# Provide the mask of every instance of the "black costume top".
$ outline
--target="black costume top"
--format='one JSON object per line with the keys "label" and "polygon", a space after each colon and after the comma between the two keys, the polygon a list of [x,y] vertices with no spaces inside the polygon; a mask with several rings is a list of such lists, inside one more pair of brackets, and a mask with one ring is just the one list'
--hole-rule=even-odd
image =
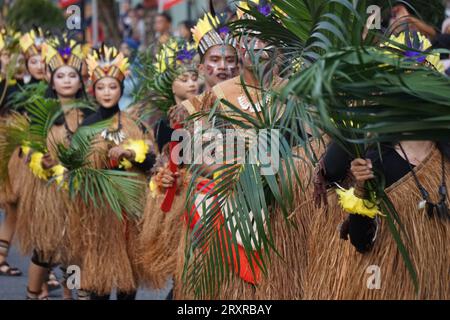
{"label": "black costume top", "polygon": [[[111,118],[118,113],[121,112],[118,103],[116,105],[110,108],[105,108],[101,106],[99,108],[96,112],[85,118],[81,126],[86,126],[94,124],[104,120],[110,119]],[[133,166],[145,172],[150,171],[153,167],[156,161],[156,157],[154,153],[148,152],[143,163],[135,163],[133,160]]]}
{"label": "black costume top", "polygon": [[[396,151],[392,145],[382,144],[380,150],[369,150],[364,158],[371,159],[374,171],[379,171],[385,176],[385,188],[390,186],[410,172],[410,168],[408,162]],[[352,159],[337,143],[332,142],[328,147],[324,157],[324,162],[326,178],[329,183],[338,182],[338,183],[345,179],[350,169]]]}

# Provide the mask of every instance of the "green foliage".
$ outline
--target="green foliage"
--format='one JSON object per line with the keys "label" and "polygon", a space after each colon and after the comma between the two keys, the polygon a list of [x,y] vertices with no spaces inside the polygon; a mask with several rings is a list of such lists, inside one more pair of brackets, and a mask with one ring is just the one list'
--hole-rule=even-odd
{"label": "green foliage", "polygon": [[6,19],[8,25],[18,30],[28,30],[34,26],[40,27],[46,31],[49,30],[62,30],[65,26],[65,19],[62,10],[50,1],[48,0],[16,0],[9,11]]}
{"label": "green foliage", "polygon": [[69,193],[72,198],[79,197],[88,205],[92,205],[96,208],[105,206],[109,206],[114,211],[118,218],[123,219],[122,213],[125,212],[132,217],[138,217],[142,212],[142,200],[144,196],[145,187],[144,183],[139,180],[137,174],[122,171],[105,169],[94,169],[88,158],[95,149],[95,138],[103,130],[110,126],[110,121],[106,120],[89,126],[79,128],[72,138],[71,144],[68,148],[61,143],[57,146],[59,162],[69,171],[64,175],[64,180],[68,187]]}
{"label": "green foliage", "polygon": [[16,149],[21,146],[24,142],[29,140],[29,124],[28,119],[24,116],[20,114],[16,113],[12,113],[8,120],[3,120],[0,124],[0,184],[7,182],[9,178],[8,173],[8,165],[11,157]]}
{"label": "green foliage", "polygon": [[[280,94],[272,93],[262,84],[260,101],[266,101],[267,95],[271,96],[270,103],[263,105],[261,113],[252,118],[227,101],[221,101],[229,110],[225,115],[214,107],[208,118],[221,119],[236,128],[279,129],[281,134],[280,155],[284,168],[274,175],[262,176],[255,165],[225,165],[214,171],[221,177],[214,180],[215,186],[204,200],[194,203],[195,183],[191,182],[187,208],[202,208],[204,214],[199,227],[187,234],[186,261],[184,273],[185,288],[201,298],[216,296],[222,285],[230,281],[234,268],[229,265],[240,238],[253,271],[257,265],[265,274],[274,252],[273,235],[264,227],[271,222],[265,214],[278,206],[285,218],[292,206],[293,186],[301,181],[295,174],[290,146],[292,142],[283,138],[288,134],[308,152],[310,143],[301,139],[307,130],[317,138],[324,133],[338,143],[354,157],[363,157],[367,149],[377,147],[380,142],[396,142],[402,139],[448,139],[450,128],[449,80],[431,68],[405,58],[401,52],[410,49],[401,44],[396,44],[401,50],[380,49],[379,43],[387,41],[385,35],[376,30],[370,30],[366,38],[362,36],[368,14],[367,7],[375,1],[326,0],[271,0],[282,11],[263,16],[254,5],[247,12],[257,18],[237,20],[230,25],[236,34],[250,39],[254,35],[277,47],[281,54],[272,54],[272,58],[283,59],[283,64],[292,74]],[[372,198],[379,202],[399,251],[415,286],[419,290],[416,269],[403,241],[409,241],[397,212],[384,191],[383,176],[366,184]],[[193,181],[205,175],[199,167],[192,167]],[[271,72],[266,66],[256,70],[260,79]],[[221,229],[215,225],[223,216],[220,211],[228,207]],[[307,161],[315,162],[317,158],[307,152]],[[254,59],[258,60],[260,53],[252,52]],[[244,85],[246,96],[250,86]],[[252,260],[257,253],[261,260]],[[215,199],[215,204],[208,204],[210,199]]]}
{"label": "green foliage", "polygon": [[12,95],[11,100],[11,106],[16,110],[25,109],[27,105],[32,104],[39,99],[44,96],[46,90],[49,85],[44,81],[40,81],[35,83],[26,85],[22,87]]}

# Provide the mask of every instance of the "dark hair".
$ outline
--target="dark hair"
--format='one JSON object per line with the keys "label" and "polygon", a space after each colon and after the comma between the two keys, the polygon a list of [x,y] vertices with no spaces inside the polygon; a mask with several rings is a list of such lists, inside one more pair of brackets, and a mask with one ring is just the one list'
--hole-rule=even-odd
{"label": "dark hair", "polygon": [[188,31],[189,29],[190,37],[189,41],[193,42],[193,37],[191,29],[195,26],[194,22],[187,20],[181,22],[178,24],[184,26]]}
{"label": "dark hair", "polygon": [[450,161],[450,141],[439,141],[438,143],[437,141],[437,146],[440,151],[445,157],[448,160],[446,161]]}
{"label": "dark hair", "polygon": [[181,22],[180,21],[179,25],[183,25],[184,26],[189,30],[191,30],[194,26],[195,25],[193,21],[187,20],[185,20]]}
{"label": "dark hair", "polygon": [[[54,99],[58,99],[58,96],[56,92],[53,88],[54,80],[54,74],[57,72],[52,72],[51,74],[51,78],[46,91],[44,95],[45,98]],[[79,77],[81,83],[81,87],[80,88],[77,92],[75,96],[75,99],[88,101],[88,98],[86,93],[84,84],[82,78],[81,72],[77,70],[77,73]],[[62,113],[60,117],[59,118],[55,120],[54,124],[60,126],[64,124],[65,122],[65,118],[63,114]],[[85,108],[81,109],[81,110],[85,118],[92,113],[91,109]]]}
{"label": "dark hair", "polygon": [[172,17],[169,13],[165,12],[161,12],[163,13],[159,13],[157,16],[165,18],[169,23],[172,23]]}
{"label": "dark hair", "polygon": [[[54,76],[56,72],[56,70],[53,72],[51,72],[51,78],[46,91],[44,95],[45,98],[56,99],[58,99],[58,96],[56,92],[53,88],[54,82]],[[80,71],[78,69],[77,72],[81,85],[80,89],[77,92],[75,96],[76,99],[86,99],[87,101],[87,96],[85,91],[85,87],[82,79],[83,79]]]}

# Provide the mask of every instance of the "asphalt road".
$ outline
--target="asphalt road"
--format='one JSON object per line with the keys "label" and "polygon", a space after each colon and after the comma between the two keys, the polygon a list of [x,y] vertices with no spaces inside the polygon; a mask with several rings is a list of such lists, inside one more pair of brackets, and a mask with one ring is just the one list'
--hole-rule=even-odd
{"label": "asphalt road", "polygon": [[[24,300],[26,296],[27,278],[28,268],[30,257],[21,256],[15,247],[13,246],[10,251],[8,261],[11,266],[18,267],[24,274],[20,277],[12,277],[0,276],[0,300]],[[171,283],[168,283],[167,288],[159,291],[147,290],[142,289],[138,291],[137,300],[160,300],[165,299],[169,292],[171,287]],[[58,289],[50,292],[50,300],[56,300],[61,299],[62,294],[62,290]],[[59,268],[54,268],[58,278],[61,278],[61,274]],[[0,212],[0,221],[3,221],[3,212]]]}

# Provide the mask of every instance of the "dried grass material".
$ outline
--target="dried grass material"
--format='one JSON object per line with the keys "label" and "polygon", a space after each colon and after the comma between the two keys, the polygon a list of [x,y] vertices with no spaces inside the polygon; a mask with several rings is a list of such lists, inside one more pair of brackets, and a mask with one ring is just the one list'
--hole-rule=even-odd
{"label": "dried grass material", "polygon": [[34,214],[34,209],[37,200],[36,196],[38,188],[43,187],[43,182],[36,178],[28,168],[24,172],[22,186],[22,194],[17,205],[17,216],[15,237],[19,246],[20,252],[24,255],[30,255],[34,249],[33,236],[31,228],[31,222],[35,219]]}
{"label": "dried grass material", "polygon": [[[268,264],[267,276],[262,276],[261,281],[256,287],[245,282],[234,274],[229,283],[222,287],[218,296],[213,298],[228,300],[256,299],[264,300],[268,299],[275,300],[293,300],[302,299],[304,295],[305,272],[308,260],[307,247],[312,215],[315,208],[312,200],[313,186],[313,173],[314,169],[307,157],[304,148],[294,148],[293,153],[299,157],[294,160],[295,167],[303,184],[296,184],[296,190],[293,204],[296,209],[286,218],[278,207],[271,214],[271,218],[269,222],[275,245],[280,256],[273,252],[271,254],[271,260]],[[188,299],[190,300],[195,298],[193,294],[185,290],[182,277],[185,263],[186,228],[185,226],[178,251],[178,258],[175,279],[174,298],[178,300]],[[324,149],[323,141],[311,141],[311,151],[320,156]]]}
{"label": "dried grass material", "polygon": [[22,192],[22,187],[28,168],[25,162],[25,156],[20,153],[20,148],[17,148],[12,155],[8,163],[8,178],[0,187],[0,207],[5,207],[7,204],[12,205],[17,205],[19,199]]}
{"label": "dried grass material", "polygon": [[[85,290],[100,294],[108,294],[115,288],[123,292],[130,292],[137,289],[139,276],[141,274],[137,260],[137,240],[139,229],[137,222],[132,219],[127,219],[126,214],[124,220],[120,220],[109,207],[97,208],[91,203],[86,204],[77,198],[77,215],[79,219],[79,228],[77,232],[72,232],[68,235],[71,242],[75,241],[78,234],[80,235],[78,251],[71,254],[73,260],[80,261],[82,278],[81,287]],[[91,156],[92,166],[99,169],[109,167],[108,158],[108,151],[115,145],[98,137],[94,146],[95,151]],[[128,139],[144,139],[143,133],[136,124],[126,113],[122,113],[122,129]],[[118,114],[112,120],[111,128],[118,128]]]}
{"label": "dried grass material", "polygon": [[185,198],[187,190],[186,186],[182,186],[175,198],[170,212],[163,212],[160,207],[165,198],[165,194],[159,194],[153,195],[149,192],[141,224],[142,230],[139,239],[139,243],[141,250],[140,265],[141,263],[144,273],[144,283],[154,289],[161,289],[165,287],[168,279],[173,276],[175,272],[177,256],[177,250],[181,240],[184,221],[183,216],[185,212]]}
{"label": "dried grass material", "polygon": [[[307,299],[450,299],[450,289],[449,273],[450,267],[450,253],[448,245],[450,241],[450,224],[435,217],[429,218],[423,210],[417,210],[421,196],[411,174],[408,174],[386,191],[396,208],[409,239],[403,238],[418,273],[420,293],[415,295],[412,281],[385,220],[383,219],[375,245],[371,252],[363,255],[358,253],[349,242],[340,240],[336,227],[348,216],[338,207],[335,193],[330,193],[330,206],[320,212],[311,230],[309,249],[308,279],[305,291]],[[434,149],[428,158],[416,170],[418,178],[431,195],[434,201],[438,199],[437,191],[441,181],[440,169],[441,157],[439,150]],[[367,284],[373,274],[365,272],[369,266],[380,266],[381,286],[379,290],[368,288]],[[446,178],[447,184],[450,183],[450,166],[447,161]]]}
{"label": "dried grass material", "polygon": [[[58,186],[53,182],[47,183],[43,181],[36,190],[36,200],[30,222],[30,227],[31,239],[35,248],[40,252],[44,261],[61,262],[68,262],[71,250],[70,243],[67,238],[67,231],[74,227],[68,223],[73,220],[67,215],[74,211],[69,208],[74,205],[66,191]],[[69,134],[65,125],[53,126],[49,132],[47,145],[50,153],[54,159],[57,157],[56,149],[57,145],[62,143],[67,146],[69,142],[67,138]],[[83,119],[83,112],[77,109],[72,109],[65,113],[65,118],[66,124],[71,132],[75,132]]]}
{"label": "dried grass material", "polygon": [[128,246],[129,232],[133,229],[128,226],[134,221],[122,220],[121,222],[109,208],[95,208],[92,206],[87,206],[80,201],[79,204],[79,212],[81,220],[81,246],[79,254],[75,259],[81,261],[81,287],[85,290],[95,292],[98,294],[109,294],[115,287],[124,292],[130,292],[136,289],[137,285]]}

